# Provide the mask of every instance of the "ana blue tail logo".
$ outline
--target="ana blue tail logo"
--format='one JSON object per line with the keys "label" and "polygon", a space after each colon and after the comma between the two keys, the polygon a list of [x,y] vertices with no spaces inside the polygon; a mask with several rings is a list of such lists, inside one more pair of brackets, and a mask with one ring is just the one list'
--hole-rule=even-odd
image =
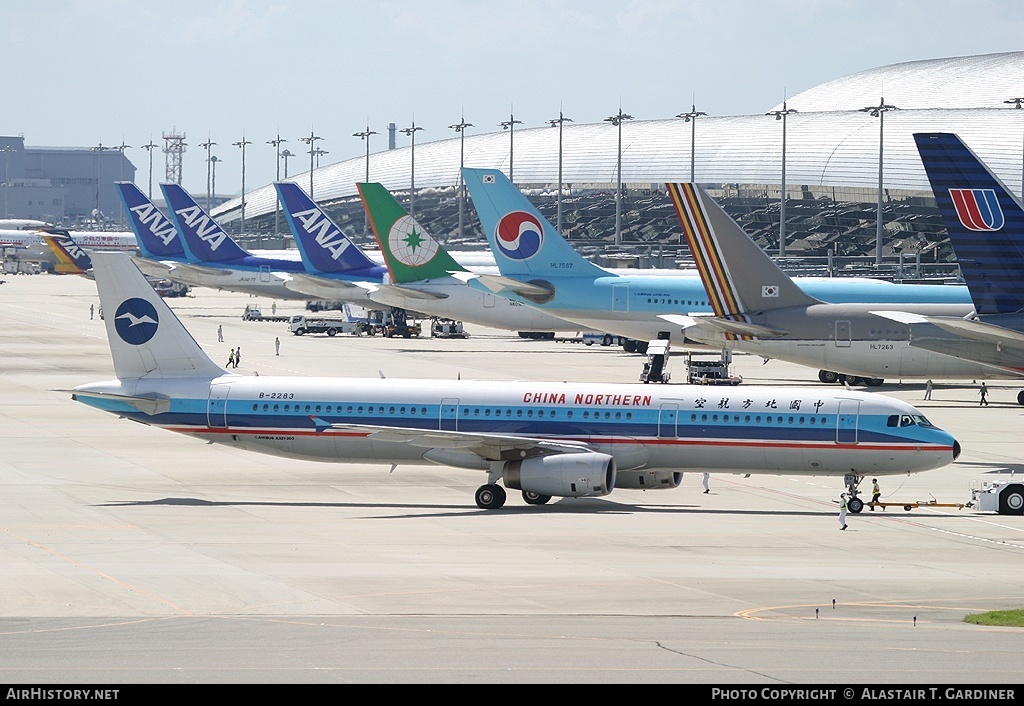
{"label": "ana blue tail logo", "polygon": [[1005,225],[1005,219],[994,189],[970,189],[950,188],[949,192],[955,208],[957,216],[961,224],[970,231],[987,232],[998,231]]}
{"label": "ana blue tail logo", "polygon": [[122,302],[118,308],[114,318],[115,329],[122,340],[131,345],[141,345],[149,341],[156,333],[158,326],[158,314],[151,303],[143,299],[131,298]]}
{"label": "ana blue tail logo", "polygon": [[512,260],[523,261],[530,259],[539,253],[544,243],[543,226],[533,215],[520,211],[513,211],[502,216],[495,230],[496,242],[502,255]]}

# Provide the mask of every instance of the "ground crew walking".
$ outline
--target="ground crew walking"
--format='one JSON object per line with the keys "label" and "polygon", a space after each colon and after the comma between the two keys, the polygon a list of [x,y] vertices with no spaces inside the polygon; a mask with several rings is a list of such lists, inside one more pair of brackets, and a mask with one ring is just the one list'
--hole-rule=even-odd
{"label": "ground crew walking", "polygon": [[275,355],[279,355],[280,345],[280,341],[279,337],[275,337]]}
{"label": "ground crew walking", "polygon": [[933,383],[931,379],[928,379],[926,385],[924,397],[923,400],[931,400],[932,396]]}
{"label": "ground crew walking", "polygon": [[222,325],[218,325],[217,333],[218,337],[218,342],[224,342],[223,332],[222,327]]}
{"label": "ground crew walking", "polygon": [[841,494],[839,520],[841,526],[840,529],[843,530],[847,529],[846,519],[847,513],[847,497],[846,493]]}
{"label": "ground crew walking", "polygon": [[228,360],[227,367],[231,368],[235,367],[235,353],[234,349],[230,349]]}
{"label": "ground crew walking", "polygon": [[878,483],[877,479],[873,479],[872,494],[871,507],[871,511],[874,511],[876,505],[879,501],[880,495],[880,487]]}
{"label": "ground crew walking", "polygon": [[988,390],[984,382],[982,382],[979,390],[980,398],[980,406],[988,406],[987,397]]}
{"label": "ground crew walking", "polygon": [[702,480],[702,484],[704,489],[704,494],[709,494],[709,473],[704,472]]}

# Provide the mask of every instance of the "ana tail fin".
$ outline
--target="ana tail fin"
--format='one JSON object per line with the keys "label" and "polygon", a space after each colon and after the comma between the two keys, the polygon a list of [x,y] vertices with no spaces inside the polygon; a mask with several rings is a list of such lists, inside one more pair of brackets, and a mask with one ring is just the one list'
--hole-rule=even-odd
{"label": "ana tail fin", "polygon": [[337,226],[297,184],[290,182],[276,182],[275,186],[289,226],[305,263],[317,272],[341,274],[358,272],[363,276],[368,276],[367,271],[379,274],[377,265]]}
{"label": "ana tail fin", "polygon": [[358,183],[357,187],[393,283],[400,284],[429,279],[448,278],[451,272],[466,272],[465,268],[453,259],[443,246],[439,243],[402,207],[388,190],[379,183]]}
{"label": "ana tail fin", "polygon": [[610,274],[577,253],[508,178],[500,170],[463,168],[463,175],[501,275],[530,277],[559,276],[601,277]]}
{"label": "ana tail fin", "polygon": [[206,213],[180,185],[171,183],[160,185],[173,220],[183,238],[183,243],[186,253],[191,259],[202,262],[220,262],[239,259],[248,255],[223,229],[210,215]]}
{"label": "ana tail fin", "polygon": [[215,364],[192,337],[164,301],[155,291],[126,253],[96,252],[93,256],[93,269],[116,376],[120,380],[147,378],[200,378],[207,379],[225,374],[224,370]]}
{"label": "ana tail fin", "polygon": [[716,316],[734,316],[752,312],[815,304],[820,302],[804,293],[706,192],[694,184],[677,183],[666,185],[714,312]]}
{"label": "ana tail fin", "polygon": [[185,252],[177,229],[173,222],[165,216],[133,182],[116,182],[117,192],[128,215],[130,224],[141,252],[146,258],[185,258]]}
{"label": "ana tail fin", "polygon": [[914,138],[963,275],[979,315],[1016,313],[1024,310],[1024,209],[1019,201],[999,179],[957,135],[945,133],[917,133]]}
{"label": "ana tail fin", "polygon": [[77,274],[84,275],[92,269],[92,263],[89,254],[77,244],[66,230],[48,229],[41,233],[41,237],[53,253],[57,260],[56,271],[63,274]]}

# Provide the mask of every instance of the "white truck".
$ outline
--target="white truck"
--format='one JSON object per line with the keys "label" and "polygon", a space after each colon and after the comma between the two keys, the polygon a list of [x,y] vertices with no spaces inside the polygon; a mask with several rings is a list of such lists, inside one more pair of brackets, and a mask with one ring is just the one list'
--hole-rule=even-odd
{"label": "white truck", "polygon": [[325,334],[332,337],[340,333],[347,334],[360,335],[363,331],[363,324],[345,319],[316,317],[307,317],[303,315],[293,315],[288,322],[289,330],[295,335],[300,336],[308,333],[313,334]]}
{"label": "white truck", "polygon": [[973,481],[971,487],[971,500],[967,506],[973,509],[983,512],[995,512],[999,514],[1016,515],[1024,515],[1024,480],[1008,479],[981,482]]}

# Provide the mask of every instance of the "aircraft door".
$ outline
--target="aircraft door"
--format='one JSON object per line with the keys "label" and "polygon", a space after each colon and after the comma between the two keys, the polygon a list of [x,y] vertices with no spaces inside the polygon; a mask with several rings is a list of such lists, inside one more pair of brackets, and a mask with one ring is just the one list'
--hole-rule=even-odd
{"label": "aircraft door", "polygon": [[488,292],[483,292],[483,307],[486,309],[490,309],[494,308],[495,304],[495,295]]}
{"label": "aircraft door", "polygon": [[270,267],[266,265],[262,265],[259,269],[259,278],[261,282],[267,283],[271,281],[271,274]]}
{"label": "aircraft door", "polygon": [[846,320],[840,320],[835,322],[835,343],[836,347],[850,347],[852,334],[850,321]]}
{"label": "aircraft door", "polygon": [[629,289],[627,285],[612,285],[612,295],[613,299],[612,306],[612,311],[629,312]]}
{"label": "aircraft door", "polygon": [[836,441],[839,443],[852,444],[858,442],[858,428],[859,408],[860,402],[855,400],[840,400],[837,418]]}
{"label": "aircraft door", "polygon": [[226,405],[230,389],[230,385],[220,384],[216,384],[211,386],[210,394],[208,400],[208,425],[212,428],[223,428],[227,426],[226,411]]}
{"label": "aircraft door", "polygon": [[459,398],[444,398],[441,402],[440,409],[439,426],[439,430],[457,431],[458,419]]}
{"label": "aircraft door", "polygon": [[677,428],[678,404],[662,404],[659,410],[658,427],[658,434],[659,438],[677,438]]}

